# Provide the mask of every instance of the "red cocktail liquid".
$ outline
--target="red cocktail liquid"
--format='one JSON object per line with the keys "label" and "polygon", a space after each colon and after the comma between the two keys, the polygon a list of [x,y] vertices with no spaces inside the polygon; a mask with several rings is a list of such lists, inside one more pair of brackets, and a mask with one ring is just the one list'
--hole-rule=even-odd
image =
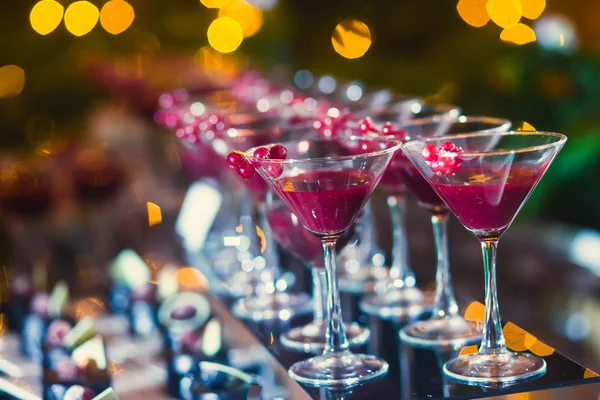
{"label": "red cocktail liquid", "polygon": [[353,170],[338,171],[316,171],[304,173],[291,177],[280,178],[276,183],[276,190],[291,210],[296,214],[303,225],[313,232],[322,234],[343,232],[348,229],[364,205],[373,189],[375,182],[375,177],[369,172]]}
{"label": "red cocktail liquid", "polygon": [[513,166],[508,172],[505,167],[499,169],[500,173],[496,173],[491,169],[463,169],[457,175],[456,183],[443,182],[447,177],[434,177],[433,185],[440,195],[450,207],[462,224],[469,229],[476,230],[500,230],[506,228],[512,221],[519,209],[543,174],[545,168],[534,170]]}
{"label": "red cocktail liquid", "polygon": [[446,204],[442,200],[427,181],[415,167],[411,166],[407,166],[402,169],[402,177],[404,182],[410,191],[415,197],[420,205],[429,210],[437,212],[441,211],[442,209],[447,210]]}

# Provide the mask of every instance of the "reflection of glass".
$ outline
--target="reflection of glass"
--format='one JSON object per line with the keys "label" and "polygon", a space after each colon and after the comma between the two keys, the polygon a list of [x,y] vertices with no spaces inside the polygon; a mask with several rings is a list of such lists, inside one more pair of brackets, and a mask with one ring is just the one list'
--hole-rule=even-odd
{"label": "reflection of glass", "polygon": [[[256,320],[275,319],[289,320],[294,314],[305,314],[311,311],[310,299],[304,294],[296,294],[286,293],[278,287],[279,263],[274,242],[265,216],[265,197],[269,186],[257,175],[244,182],[244,187],[250,195],[242,199],[242,206],[247,209],[242,211],[241,228],[243,234],[249,241],[247,248],[250,257],[242,262],[242,271],[232,276],[228,286],[240,285],[247,286],[249,281],[254,285],[255,295],[241,298],[233,305],[232,312],[240,318]],[[314,131],[302,129],[283,131],[278,127],[279,119],[264,119],[249,122],[226,130],[203,136],[214,152],[224,157],[232,151],[237,150],[243,151],[249,148],[276,141],[286,137],[301,137],[312,133]],[[236,178],[232,185],[239,185],[242,180],[233,172]]]}
{"label": "reflection of glass", "polygon": [[317,139],[283,143],[288,153],[288,160],[250,159],[260,174],[264,178],[298,218],[301,224],[319,238],[323,245],[327,285],[327,341],[323,354],[295,364],[288,370],[293,378],[305,384],[315,386],[348,386],[383,376],[387,373],[388,365],[385,361],[373,356],[351,353],[342,322],[342,317],[336,259],[336,242],[349,229],[371,194],[392,157],[399,148],[399,142],[372,138],[354,138],[344,139]]}
{"label": "reflection of glass", "polygon": [[[403,175],[395,173],[405,160],[400,153],[392,161],[382,178],[380,186],[386,193],[392,224],[392,234],[393,240],[392,259],[387,286],[384,293],[371,295],[363,299],[360,304],[361,309],[368,314],[375,315],[388,319],[402,319],[415,317],[422,312],[427,302],[426,296],[416,286],[416,279],[409,262],[408,247],[406,228],[406,189]],[[460,108],[450,105],[422,105],[418,103],[412,105],[410,114],[408,118],[413,121],[420,121],[433,116],[438,117],[457,117],[460,112]],[[379,131],[386,122],[399,123],[406,122],[406,115],[399,114],[393,109],[381,109],[371,117]]]}
{"label": "reflection of glass", "polygon": [[[284,346],[299,351],[310,352],[323,351],[326,341],[326,280],[322,252],[322,245],[319,239],[301,225],[297,216],[293,214],[281,198],[270,191],[267,197],[267,218],[275,240],[284,248],[300,258],[311,268],[313,281],[313,296],[314,318],[311,323],[293,329],[281,335],[281,341]],[[369,330],[356,323],[344,324],[345,333],[350,346],[363,345],[369,337]],[[338,240],[336,250],[341,251],[352,238],[352,233],[348,232]]]}
{"label": "reflection of glass", "polygon": [[[401,332],[401,339],[411,345],[431,347],[442,346],[458,346],[471,342],[479,340],[481,335],[481,325],[473,322],[468,322],[459,314],[457,305],[452,287],[448,253],[447,232],[447,225],[449,209],[418,171],[402,154],[396,170],[389,168],[388,172],[401,176],[403,181],[420,206],[427,210],[431,215],[437,259],[436,290],[434,305],[432,316],[429,320],[416,322],[404,328]],[[511,124],[508,120],[484,117],[458,117],[436,116],[436,117],[411,121],[399,127],[406,132],[406,140],[435,137],[441,135],[460,133],[504,132],[510,128]]]}
{"label": "reflection of glass", "polygon": [[[482,343],[477,353],[453,359],[444,365],[444,372],[451,378],[464,383],[476,385],[505,384],[539,376],[545,373],[546,367],[545,361],[531,354],[510,352],[505,345],[498,305],[496,281],[496,249],[499,238],[507,229],[566,141],[565,135],[551,133],[522,132],[462,134],[408,142],[402,147],[405,154],[465,227],[477,237],[481,244],[484,263],[486,302],[486,309]],[[452,172],[433,172],[431,162],[425,161],[422,152],[425,144],[439,146],[448,141],[462,148],[458,153],[458,162]]]}

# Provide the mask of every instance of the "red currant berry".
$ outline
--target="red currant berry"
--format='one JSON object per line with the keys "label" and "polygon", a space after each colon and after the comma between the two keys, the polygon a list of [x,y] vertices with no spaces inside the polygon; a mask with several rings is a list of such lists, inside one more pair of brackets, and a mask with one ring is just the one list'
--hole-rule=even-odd
{"label": "red currant berry", "polygon": [[269,176],[275,179],[280,177],[282,175],[283,171],[283,167],[281,164],[273,163],[269,163],[265,168],[265,170]]}
{"label": "red currant berry", "polygon": [[271,147],[270,152],[270,156],[272,159],[281,160],[285,160],[287,157],[287,151],[285,147],[280,144],[276,144]]}
{"label": "red currant berry", "polygon": [[70,324],[63,320],[55,320],[49,325],[46,336],[46,340],[49,345],[56,346],[62,346],[63,344],[64,337],[69,333],[72,328]]}
{"label": "red currant berry", "polygon": [[234,151],[229,153],[227,157],[227,161],[230,166],[234,168],[237,168],[240,164],[241,162],[245,160],[244,156],[240,153]]}
{"label": "red currant berry", "polygon": [[260,147],[256,149],[253,154],[253,157],[259,159],[269,159],[271,155],[269,149],[265,147]]}
{"label": "red currant berry", "polygon": [[65,357],[58,362],[54,368],[60,381],[67,382],[71,382],[76,380],[79,376],[79,370],[77,366],[73,360],[69,357]]}
{"label": "red currant berry", "polygon": [[430,166],[433,173],[441,173],[443,168],[443,164],[441,167],[438,162],[439,161],[433,161]]}
{"label": "red currant berry", "polygon": [[384,135],[389,135],[393,134],[394,130],[393,126],[391,122],[388,122],[384,124],[381,131]]}
{"label": "red currant berry", "polygon": [[74,385],[67,390],[64,395],[63,400],[91,400],[95,397],[95,393],[92,389],[78,385]]}
{"label": "red currant berry", "polygon": [[369,117],[368,117],[361,121],[359,125],[359,129],[361,133],[366,134],[372,132],[377,132],[377,130]]}
{"label": "red currant berry", "polygon": [[437,161],[438,167],[440,172],[444,174],[449,174],[453,172],[455,167],[456,167],[456,162],[454,157],[450,156],[440,156]]}
{"label": "red currant berry", "polygon": [[237,168],[237,172],[243,179],[247,180],[251,178],[255,175],[256,172],[254,166],[248,161],[244,158],[238,165]]}
{"label": "red currant berry", "polygon": [[457,149],[456,145],[453,142],[449,141],[444,141],[440,146],[440,150],[447,152],[455,152]]}
{"label": "red currant berry", "polygon": [[431,143],[427,143],[423,148],[421,154],[424,160],[428,162],[433,162],[437,161],[439,153],[439,149],[435,145]]}

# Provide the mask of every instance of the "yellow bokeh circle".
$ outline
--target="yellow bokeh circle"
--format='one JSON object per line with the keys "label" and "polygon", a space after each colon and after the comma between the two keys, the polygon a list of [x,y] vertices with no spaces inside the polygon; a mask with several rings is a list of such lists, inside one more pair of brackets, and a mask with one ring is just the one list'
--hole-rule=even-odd
{"label": "yellow bokeh circle", "polygon": [[232,18],[228,17],[219,17],[212,22],[208,29],[207,35],[210,46],[221,53],[229,53],[235,51],[241,44],[244,36],[242,28],[238,22]]}
{"label": "yellow bokeh circle", "polygon": [[362,57],[370,47],[372,42],[370,29],[366,24],[358,20],[346,19],[337,25],[332,35],[332,44],[336,52],[342,56],[349,59],[354,59]]}
{"label": "yellow bokeh circle", "polygon": [[516,25],[520,21],[523,12],[522,5],[520,0],[489,0],[486,5],[486,9],[492,21],[497,25],[503,28],[510,28]]}
{"label": "yellow bokeh circle", "polygon": [[506,28],[501,32],[500,39],[506,42],[509,42],[518,45],[522,45],[536,41],[536,37],[535,33],[533,29],[519,22],[518,24],[510,28]]}
{"label": "yellow bokeh circle", "polygon": [[92,30],[97,23],[99,18],[99,11],[97,7],[88,1],[78,1],[71,4],[66,11],[64,17],[65,26],[69,32],[76,36],[83,36]]}
{"label": "yellow bokeh circle", "polygon": [[123,0],[109,0],[102,8],[100,14],[100,22],[102,27],[108,32],[114,35],[124,32],[133,22],[135,17],[135,13],[133,8],[130,4]]}
{"label": "yellow bokeh circle", "polygon": [[487,0],[460,0],[457,6],[457,10],[462,19],[468,24],[475,27],[482,27],[486,25],[490,18],[486,9]]}
{"label": "yellow bokeh circle", "polygon": [[25,81],[25,71],[21,68],[15,65],[7,65],[0,68],[0,98],[9,98],[18,96],[22,91],[24,87]]}
{"label": "yellow bokeh circle", "polygon": [[537,19],[543,12],[546,6],[546,0],[521,0],[523,17],[533,20]]}
{"label": "yellow bokeh circle", "polygon": [[43,35],[49,34],[57,28],[63,18],[64,8],[61,4],[53,0],[42,0],[35,4],[30,13],[30,22],[33,29],[38,33]]}
{"label": "yellow bokeh circle", "polygon": [[221,8],[227,5],[232,1],[230,0],[200,0],[200,1],[205,7],[210,8]]}
{"label": "yellow bokeh circle", "polygon": [[245,37],[250,37],[257,33],[261,28],[263,24],[263,14],[261,10],[251,5],[244,0],[232,0],[225,6],[220,9],[218,15],[220,17],[228,17],[232,18],[238,22],[242,28]]}

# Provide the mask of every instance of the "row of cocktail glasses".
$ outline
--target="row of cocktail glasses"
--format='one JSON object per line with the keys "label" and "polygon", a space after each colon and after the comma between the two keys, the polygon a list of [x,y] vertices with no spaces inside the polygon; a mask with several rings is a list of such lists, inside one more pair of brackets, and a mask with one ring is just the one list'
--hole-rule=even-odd
{"label": "row of cocktail glasses", "polygon": [[[400,339],[411,345],[431,347],[457,347],[482,339],[478,353],[451,360],[443,367],[449,378],[472,384],[510,383],[539,376],[545,372],[545,361],[530,354],[509,352],[505,346],[496,295],[495,258],[497,243],[566,141],[564,135],[540,132],[510,131],[510,121],[494,118],[461,116],[450,107],[450,111],[408,121],[378,109],[370,120],[348,117],[324,133],[316,122],[327,122],[315,115],[308,119],[311,123],[292,124],[281,119],[268,128],[266,139],[226,157],[240,176],[249,182],[263,178],[275,194],[265,203],[266,187],[261,194],[261,207],[278,242],[312,266],[315,285],[315,322],[282,335],[282,344],[297,350],[323,349],[323,354],[295,364],[290,369],[290,374],[301,383],[320,386],[349,386],[386,375],[388,364],[375,356],[351,353],[350,346],[364,343],[369,336],[368,329],[342,323],[336,252],[348,240],[352,226],[377,186],[386,191],[394,224],[394,258],[385,293],[365,297],[360,305],[364,311],[386,317],[416,317],[427,308],[426,296],[416,288],[414,276],[406,261],[406,236],[402,223],[406,188],[431,215],[437,255],[437,286],[431,319],[407,325],[400,333]],[[486,308],[484,326],[465,321],[459,314],[451,285],[445,224],[451,211],[480,241],[484,257]],[[249,135],[256,139],[258,130],[232,127],[221,131],[230,142]],[[288,302],[287,312],[301,308],[289,294],[265,307],[279,310],[280,303]],[[212,130],[210,134],[199,133],[213,142],[219,134]],[[337,120],[343,112],[336,108],[328,118]],[[314,256],[320,245],[323,249],[323,262]],[[286,157],[281,156],[281,145],[285,150]]]}

